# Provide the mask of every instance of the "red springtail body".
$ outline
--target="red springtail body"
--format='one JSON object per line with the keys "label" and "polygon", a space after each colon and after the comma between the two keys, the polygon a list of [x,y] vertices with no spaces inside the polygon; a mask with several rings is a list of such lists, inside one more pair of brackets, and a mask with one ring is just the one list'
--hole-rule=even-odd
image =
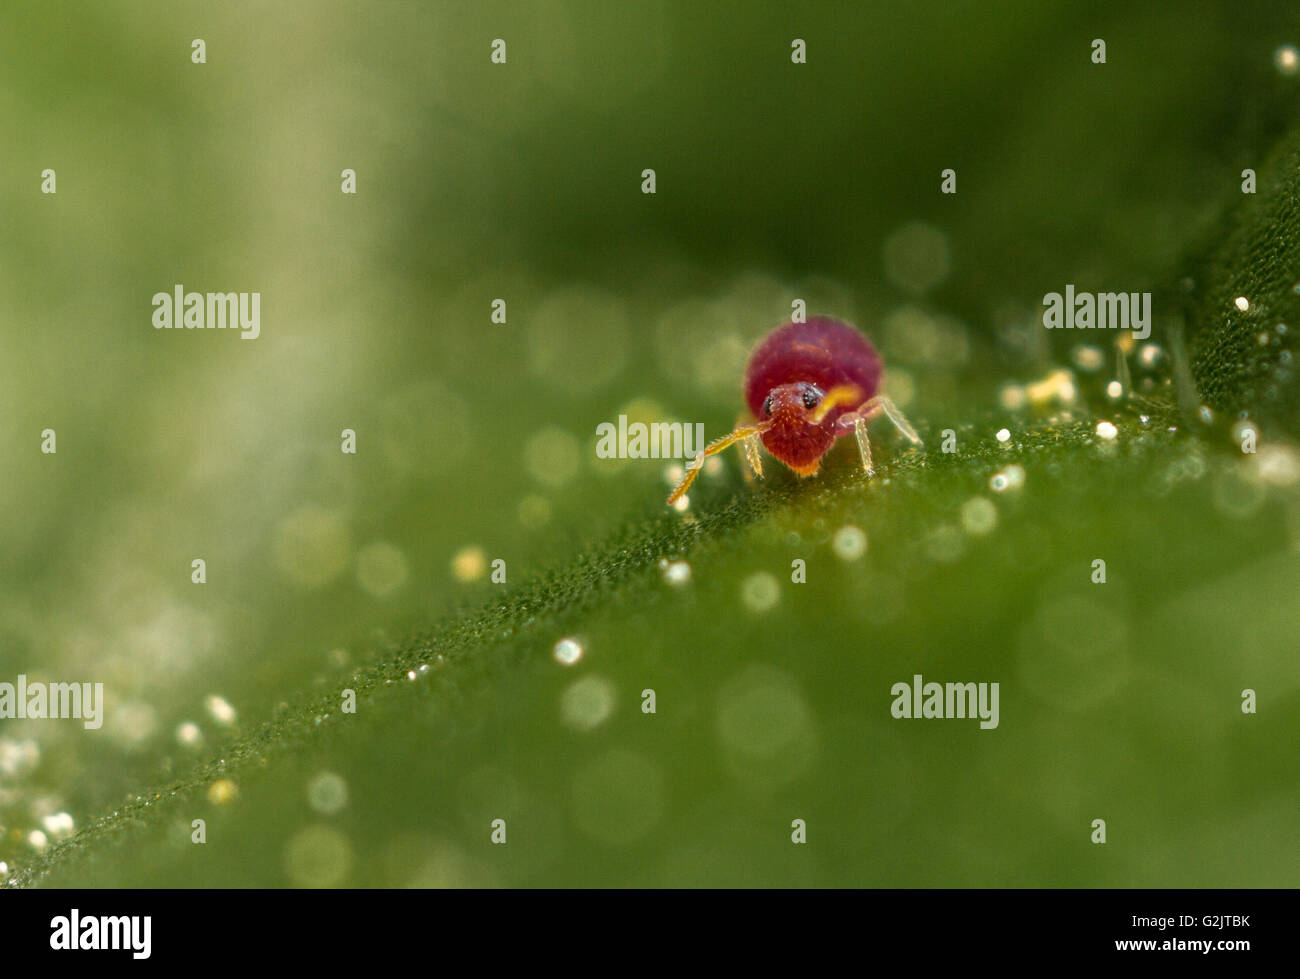
{"label": "red springtail body", "polygon": [[763,476],[758,444],[802,477],[817,474],[821,459],[839,437],[855,433],[864,467],[869,476],[873,471],[866,425],[876,415],[884,413],[909,440],[919,445],[919,436],[890,399],[878,393],[883,369],[882,359],[869,341],[852,326],[828,317],[814,317],[802,323],[789,322],[777,328],[755,347],[745,372],[744,397],[754,421],[707,445],[687,467],[684,477],[667,500],[671,506],[687,492],[707,456],[718,453],[734,443],[743,442],[748,461],[757,476]]}

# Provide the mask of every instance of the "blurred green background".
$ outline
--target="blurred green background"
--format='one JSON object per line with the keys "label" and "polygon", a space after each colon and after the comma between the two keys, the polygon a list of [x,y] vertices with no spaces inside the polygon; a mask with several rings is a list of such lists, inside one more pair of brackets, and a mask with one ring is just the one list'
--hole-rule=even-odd
{"label": "blurred green background", "polygon": [[[107,723],[0,720],[0,862],[15,882],[97,886],[820,885],[933,886],[1291,886],[1299,869],[1296,768],[1299,419],[1270,417],[1256,455],[1240,453],[1231,405],[1204,419],[1177,411],[1175,348],[1199,268],[1242,203],[1241,180],[1296,125],[1300,80],[1279,48],[1300,42],[1291,5],[841,4],[556,3],[54,3],[8,12],[0,40],[0,203],[4,213],[0,289],[0,677],[105,682]],[[746,354],[798,300],[863,328],[886,356],[888,389],[928,439],[922,454],[876,428],[883,478],[864,486],[850,445],[835,448],[817,481],[801,484],[773,460],[764,484],[745,487],[734,452],[701,479],[686,513],[665,512],[666,463],[596,459],[595,426],[619,416],[703,422],[710,438],[733,427]],[[1070,282],[1087,291],[1152,291],[1156,316],[1150,348],[1127,351],[1135,398],[1114,399],[1115,338],[1044,331],[1040,300]],[[261,292],[261,338],[151,328],[151,295],[180,283],[190,290]],[[1001,725],[892,719],[889,687],[913,677],[1001,683]],[[1260,343],[1289,364],[1289,334],[1268,321]],[[357,715],[323,717],[345,686],[362,692]],[[552,656],[566,635],[583,649],[572,666]],[[1053,398],[1027,386],[1070,371]],[[957,456],[938,453],[941,430],[959,433]],[[38,452],[44,428],[57,430],[57,455]],[[1245,687],[1258,691],[1259,715],[1240,712]],[[339,452],[342,429],[357,431],[357,455]],[[339,192],[343,168],[357,171],[357,195]],[[507,820],[507,845],[490,842],[492,819]],[[957,171],[957,194],[938,192],[943,169]],[[808,844],[790,843],[794,818],[807,820]],[[44,168],[57,171],[57,195],[39,192]],[[189,842],[194,818],[207,820],[207,844]],[[193,558],[207,561],[207,584],[190,583]],[[489,581],[491,560],[506,561],[507,583]]]}

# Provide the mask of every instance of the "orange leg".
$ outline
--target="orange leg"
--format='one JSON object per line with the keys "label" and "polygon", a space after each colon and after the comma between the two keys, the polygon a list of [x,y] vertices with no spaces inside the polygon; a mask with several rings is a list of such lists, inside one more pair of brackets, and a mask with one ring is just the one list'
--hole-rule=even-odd
{"label": "orange leg", "polygon": [[761,477],[762,471],[757,446],[750,441],[770,428],[770,423],[760,423],[755,425],[741,426],[728,435],[709,443],[686,467],[685,474],[667,500],[668,505],[672,505],[686,493],[698,474],[706,457],[719,453],[738,441],[745,440],[746,455],[751,465]]}
{"label": "orange leg", "polygon": [[914,444],[923,444],[920,437],[891,399],[882,395],[867,400],[854,411],[841,416],[837,421],[837,425],[845,429],[851,427],[855,433],[864,469],[869,477],[874,474],[874,470],[867,430],[868,423],[879,414],[885,414],[900,432]]}
{"label": "orange leg", "polygon": [[[752,484],[755,478],[762,479],[764,475],[761,453],[761,439],[757,433],[746,437],[742,441],[746,460],[748,465],[744,472],[745,479],[747,484]],[[735,428],[739,429],[749,424],[747,416],[743,414],[737,417]]]}

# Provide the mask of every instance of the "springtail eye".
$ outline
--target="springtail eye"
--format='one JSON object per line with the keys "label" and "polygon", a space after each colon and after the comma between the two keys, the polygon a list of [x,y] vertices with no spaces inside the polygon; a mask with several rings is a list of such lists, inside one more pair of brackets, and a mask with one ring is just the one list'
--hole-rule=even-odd
{"label": "springtail eye", "polygon": [[773,396],[769,394],[765,400],[763,406],[764,416],[770,416],[773,410],[774,405],[773,400]]}
{"label": "springtail eye", "polygon": [[809,410],[815,408],[820,402],[824,396],[822,391],[814,385],[809,385],[803,389],[802,400],[804,407]]}

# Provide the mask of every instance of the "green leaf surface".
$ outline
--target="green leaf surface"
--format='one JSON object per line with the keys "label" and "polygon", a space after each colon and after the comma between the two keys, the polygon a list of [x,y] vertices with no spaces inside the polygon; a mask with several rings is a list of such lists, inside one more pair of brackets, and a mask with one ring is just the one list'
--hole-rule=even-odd
{"label": "green leaf surface", "polygon": [[[372,6],[361,32],[350,4],[203,11],[210,63],[188,61],[197,13],[188,4],[56,4],[0,33],[9,154],[0,159],[6,238],[0,272],[0,541],[0,679],[104,680],[106,726],[6,720],[0,732],[0,877],[10,886],[1292,886],[1300,869],[1297,744],[1300,545],[1300,421],[1290,357],[1297,317],[1300,78],[1278,54],[1297,38],[1287,6],[1135,7],[1015,1],[993,16],[984,5],[746,5],[746,13],[682,0],[630,5],[560,2]],[[862,328],[885,357],[888,390],[926,438],[918,449],[873,426],[878,475],[867,480],[847,439],[804,481],[770,458],[765,480],[746,482],[735,450],[700,478],[684,513],[666,509],[667,461],[596,459],[593,431],[616,417],[701,423],[713,439],[735,422],[746,354],[797,300]],[[262,337],[153,331],[148,297],[174,287],[265,291]],[[1042,297],[1073,283],[1080,291],[1153,292],[1150,342],[1042,327]],[[896,719],[893,688],[924,681],[999,684],[999,721]],[[485,40],[506,34],[511,60],[492,65]],[[58,169],[58,195],[34,192],[43,167]],[[56,457],[33,449],[45,427],[59,430]],[[358,195],[339,194],[341,168],[356,168]],[[808,64],[788,60],[793,37],[807,40]],[[356,456],[338,451],[343,428],[357,432]],[[657,169],[657,194],[640,193],[644,167]],[[1240,193],[1244,168],[1258,171],[1258,193]],[[208,560],[207,583],[189,580],[194,557]]]}
{"label": "green leaf surface", "polygon": [[[343,836],[308,837],[305,878],[331,882],[330,859],[349,862],[351,883],[788,884],[998,883],[1039,885],[1284,883],[1296,870],[1295,857],[1256,848],[1252,836],[1284,826],[1297,800],[1284,760],[1267,746],[1285,735],[1298,692],[1294,670],[1272,646],[1300,626],[1292,601],[1300,560],[1285,539],[1286,512],[1262,475],[1217,447],[1223,433],[1172,431],[1168,419],[1122,416],[1114,439],[1099,438],[1091,421],[1028,424],[1005,443],[973,430],[959,453],[898,449],[876,478],[865,480],[844,451],[825,478],[799,482],[782,474],[753,489],[704,484],[699,516],[670,513],[629,526],[627,532],[480,610],[390,646],[363,669],[330,677],[327,691],[298,704],[183,777],[132,799],[23,869],[14,883],[153,885],[187,874],[208,885],[270,885],[311,815],[284,799],[284,783],[308,786],[315,771],[340,772],[351,789]],[[1000,726],[982,731],[976,721],[924,722],[892,719],[890,687],[919,673],[940,681],[1001,680]],[[1141,837],[1114,840],[1102,865],[1087,840],[1087,821],[1103,810],[1114,824],[1145,826]],[[813,861],[782,853],[790,819],[809,819],[819,845]],[[1277,710],[1248,721],[1237,710],[1240,685],[1272,688]],[[239,861],[189,842],[189,820],[206,818],[210,840],[238,841]],[[582,644],[579,664],[559,665],[551,650],[566,635]],[[1243,810],[1225,828],[1212,801],[1228,791]],[[486,845],[492,818],[508,819],[510,845]],[[661,561],[687,561],[690,581],[671,585]],[[238,788],[234,801],[214,803],[210,787],[227,778]],[[358,692],[357,714],[339,713],[339,692],[347,686]],[[1226,597],[1235,615],[1198,625]],[[794,558],[807,562],[807,584],[790,581]],[[1096,557],[1108,562],[1105,585],[1090,582]],[[641,713],[643,689],[656,690],[657,713]],[[1186,848],[1217,854],[1190,867]],[[862,532],[867,547],[858,555],[847,527]],[[984,854],[975,862],[956,859],[970,847]],[[424,862],[405,867],[406,849]]]}
{"label": "green leaf surface", "polygon": [[[1300,405],[1292,362],[1295,324],[1300,323],[1300,133],[1293,133],[1274,151],[1259,172],[1256,194],[1243,196],[1243,203],[1234,210],[1233,227],[1210,256],[1190,317],[1194,333],[1193,369],[1201,395],[1213,408],[1259,419],[1295,437]],[[1198,289],[1195,279],[1187,280],[1192,289]]]}

